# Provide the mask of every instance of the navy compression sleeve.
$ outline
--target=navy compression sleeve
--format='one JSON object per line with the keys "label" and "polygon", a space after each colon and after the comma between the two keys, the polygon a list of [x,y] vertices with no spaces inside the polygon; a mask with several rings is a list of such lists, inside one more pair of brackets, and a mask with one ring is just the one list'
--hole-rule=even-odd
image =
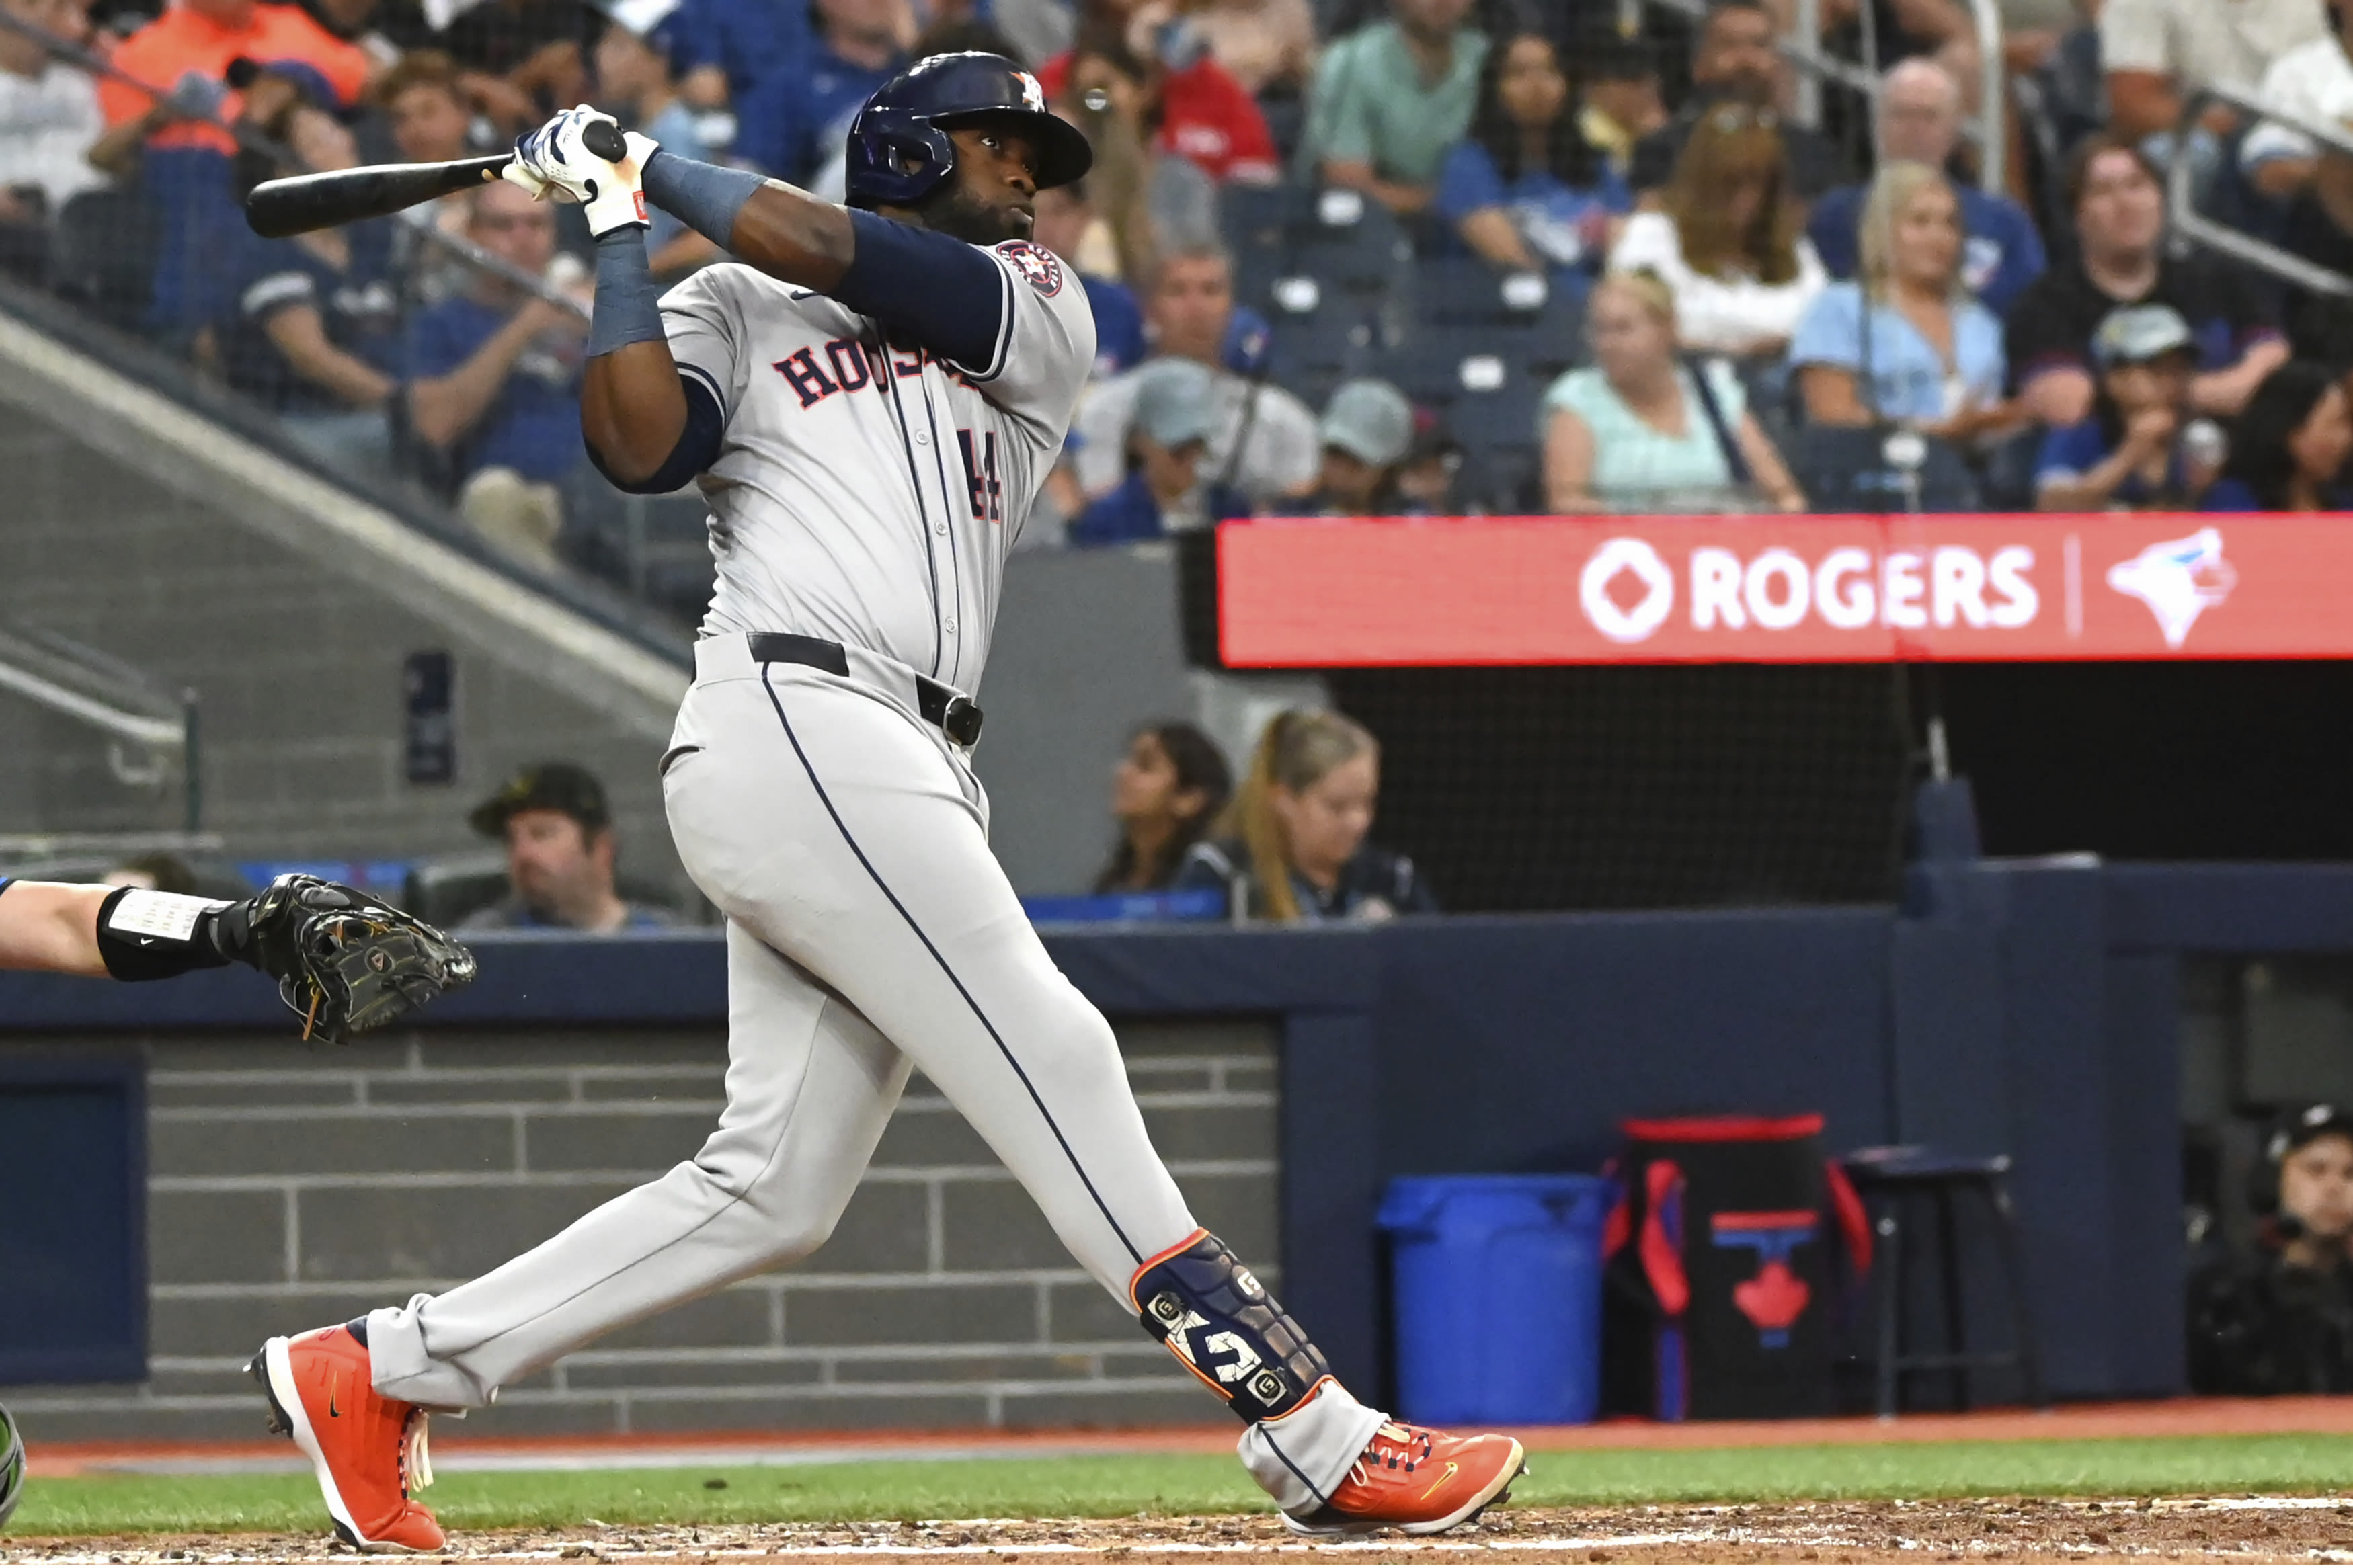
{"label": "navy compression sleeve", "polygon": [[720,455],[724,421],[720,407],[708,387],[695,376],[681,373],[680,377],[687,405],[687,419],[678,441],[659,469],[642,480],[628,481],[614,475],[592,445],[587,448],[592,463],[617,489],[633,494],[664,494],[680,489],[712,465]]}
{"label": "navy compression sleeve", "polygon": [[1010,306],[1006,272],[983,251],[959,239],[861,211],[850,212],[855,236],[854,258],[831,295],[854,310],[874,318],[965,370],[983,375],[995,372],[1000,331]]}

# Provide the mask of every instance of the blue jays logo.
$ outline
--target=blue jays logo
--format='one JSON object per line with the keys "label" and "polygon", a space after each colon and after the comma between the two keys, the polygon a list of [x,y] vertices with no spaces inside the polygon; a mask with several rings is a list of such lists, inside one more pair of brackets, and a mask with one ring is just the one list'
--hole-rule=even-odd
{"label": "blue jays logo", "polygon": [[2236,570],[2224,559],[2221,534],[2209,526],[2186,538],[2151,544],[2132,559],[2111,567],[2106,575],[2107,585],[2118,592],[2139,599],[2150,609],[2169,647],[2179,648],[2203,609],[2222,604],[2236,584]]}
{"label": "blue jays logo", "polygon": [[1050,298],[1059,293],[1063,282],[1061,261],[1051,252],[1028,241],[1015,240],[1003,243],[997,247],[1041,296]]}
{"label": "blue jays logo", "polygon": [[1788,1265],[1795,1249],[1815,1239],[1819,1216],[1805,1211],[1752,1213],[1719,1212],[1711,1217],[1713,1241],[1717,1247],[1752,1250],[1758,1262],[1758,1274],[1733,1288],[1734,1304],[1757,1329],[1763,1349],[1786,1348],[1793,1327],[1810,1301],[1810,1288]]}

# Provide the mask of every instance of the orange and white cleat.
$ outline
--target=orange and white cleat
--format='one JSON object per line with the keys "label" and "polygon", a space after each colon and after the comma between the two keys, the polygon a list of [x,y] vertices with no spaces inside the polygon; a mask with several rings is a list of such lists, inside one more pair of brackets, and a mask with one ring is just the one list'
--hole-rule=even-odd
{"label": "orange and white cleat", "polygon": [[1473,1520],[1487,1508],[1507,1500],[1510,1484],[1525,1471],[1524,1447],[1515,1438],[1492,1434],[1460,1438],[1432,1430],[1386,1423],[1379,1427],[1327,1504],[1303,1516],[1286,1511],[1282,1516],[1292,1532],[1310,1536],[1341,1536],[1394,1530],[1411,1535],[1437,1534]]}
{"label": "orange and white cleat", "polygon": [[373,1386],[368,1349],[348,1326],[341,1325],[268,1341],[247,1369],[262,1385],[272,1409],[271,1428],[290,1436],[311,1461],[337,1535],[358,1552],[437,1552],[446,1546],[445,1533],[430,1510],[412,1500],[411,1491],[431,1484],[427,1436],[427,1412],[419,1406],[377,1394]]}

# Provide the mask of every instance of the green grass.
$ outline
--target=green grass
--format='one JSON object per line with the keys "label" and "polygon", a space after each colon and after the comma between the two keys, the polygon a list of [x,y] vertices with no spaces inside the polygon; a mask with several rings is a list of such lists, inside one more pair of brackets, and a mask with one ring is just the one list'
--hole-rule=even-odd
{"label": "green grass", "polygon": [[[1236,1463],[1222,1455],[1124,1455],[571,1472],[445,1474],[427,1499],[452,1528],[578,1524],[593,1518],[611,1524],[1217,1513],[1265,1506]],[[1532,1473],[1514,1489],[1515,1502],[1555,1505],[2021,1495],[2143,1496],[2187,1493],[2325,1492],[2353,1483],[2353,1436],[2259,1436],[1867,1445],[1745,1449],[1564,1451],[1532,1455]],[[324,1514],[308,1476],[113,1476],[33,1480],[10,1532],[26,1535],[322,1529]]]}

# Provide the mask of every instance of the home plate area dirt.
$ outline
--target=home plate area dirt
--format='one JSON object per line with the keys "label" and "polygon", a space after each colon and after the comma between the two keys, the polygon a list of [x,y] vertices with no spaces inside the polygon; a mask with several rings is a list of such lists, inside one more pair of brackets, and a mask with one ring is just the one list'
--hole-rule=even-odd
{"label": "home plate area dirt", "polygon": [[[1065,1521],[979,1521],[860,1525],[768,1525],[476,1531],[458,1540],[446,1560],[469,1563],[1111,1563],[1119,1564],[1325,1561],[1336,1563],[2067,1563],[2353,1562],[2353,1505],[2328,1499],[2253,1497],[2107,1501],[1965,1500],[1501,1510],[1478,1526],[1430,1540],[1377,1537],[1335,1542],[1298,1541],[1264,1518],[1247,1516]],[[0,1545],[0,1562],[13,1564],[285,1563],[352,1555],[322,1536],[191,1535],[11,1541]]]}

